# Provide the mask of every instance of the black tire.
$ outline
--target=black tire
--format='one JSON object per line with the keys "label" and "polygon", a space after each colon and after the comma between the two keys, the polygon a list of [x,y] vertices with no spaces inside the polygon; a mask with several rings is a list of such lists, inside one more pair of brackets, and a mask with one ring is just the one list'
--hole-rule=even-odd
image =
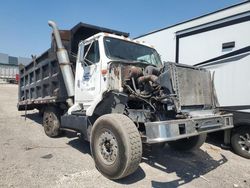
{"label": "black tire", "polygon": [[43,125],[45,133],[48,136],[54,138],[59,136],[61,132],[60,129],[60,114],[56,108],[54,107],[47,107],[44,112],[43,117]]}
{"label": "black tire", "polygon": [[206,139],[207,135],[208,134],[202,134],[200,135],[191,137],[183,139],[182,139],[175,141],[168,142],[168,145],[172,148],[176,150],[183,151],[190,151],[198,149],[202,146]]}
{"label": "black tire", "polygon": [[110,179],[120,179],[125,177],[135,172],[138,167],[141,160],[142,152],[142,143],[140,135],[133,121],[126,116],[121,114],[107,114],[109,115],[104,115],[98,118],[94,124],[92,129],[90,142],[91,152],[97,169],[106,177]]}
{"label": "black tire", "polygon": [[250,127],[242,126],[236,127],[238,128],[233,129],[231,137],[231,144],[233,149],[235,153],[245,158],[250,159]]}
{"label": "black tire", "polygon": [[44,113],[44,108],[40,108],[39,110],[38,108],[38,112],[39,116],[43,117]]}

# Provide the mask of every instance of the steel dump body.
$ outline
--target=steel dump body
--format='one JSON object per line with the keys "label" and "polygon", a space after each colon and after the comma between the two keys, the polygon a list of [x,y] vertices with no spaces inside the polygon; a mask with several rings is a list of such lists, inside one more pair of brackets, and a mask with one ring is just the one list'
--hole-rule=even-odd
{"label": "steel dump body", "polygon": [[61,72],[57,61],[56,54],[50,49],[44,53],[35,60],[25,67],[20,70],[19,94],[18,110],[23,110],[27,109],[28,110],[36,108],[37,105],[47,103],[52,103],[65,101],[67,97],[66,89],[63,81]]}
{"label": "steel dump body", "polygon": [[[31,63],[24,67],[20,68],[19,72],[20,74],[19,92],[18,101],[18,110],[30,110],[35,108],[39,108],[40,105],[52,103],[61,103],[65,102],[68,97],[66,89],[62,75],[57,58],[56,51],[56,46],[53,35],[52,37],[51,47],[45,52],[40,56],[34,59]],[[60,35],[62,39],[62,42],[69,55],[70,62],[72,67],[72,70],[75,71],[76,57],[79,42],[88,38],[98,33],[102,32],[114,34],[127,37],[130,34],[122,32],[100,27],[87,24],[83,23],[79,23],[70,30],[60,30]]]}

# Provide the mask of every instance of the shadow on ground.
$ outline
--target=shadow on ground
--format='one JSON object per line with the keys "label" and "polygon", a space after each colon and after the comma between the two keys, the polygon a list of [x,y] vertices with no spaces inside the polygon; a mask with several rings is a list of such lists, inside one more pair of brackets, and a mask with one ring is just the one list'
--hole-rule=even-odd
{"label": "shadow on ground", "polygon": [[[30,113],[26,114],[26,118],[31,120],[35,122],[37,123],[35,124],[42,126],[43,120],[42,116],[39,113],[35,112],[34,113]],[[78,138],[77,132],[69,130],[62,130],[62,136],[64,136],[68,138],[72,138],[76,137]],[[20,115],[24,118],[25,118],[25,113],[24,115]]]}
{"label": "shadow on ground", "polygon": [[43,120],[42,116],[38,113],[34,112],[35,113],[29,113],[25,115],[26,114],[21,115],[21,117],[32,120],[33,121],[37,123],[42,126],[42,122]]}
{"label": "shadow on ground", "polygon": [[[148,146],[144,145],[143,150],[142,162],[166,173],[176,173],[177,178],[175,180],[163,182],[159,182],[152,179],[151,181],[152,185],[151,186],[155,188],[168,187],[178,187],[186,184],[197,178],[202,177],[209,172],[213,170],[227,162],[227,158],[222,154],[220,160],[215,160],[206,152],[200,149],[196,151],[192,152],[181,152],[175,151],[168,147],[167,145],[163,147],[159,145]],[[88,142],[84,141],[81,137],[78,136],[76,132],[72,131],[65,131],[64,137],[73,138],[68,143],[68,144],[82,153],[91,155],[90,147]],[[137,171],[133,174],[125,178],[120,180],[114,181],[121,184],[132,184],[137,182],[145,178],[145,173],[140,166]],[[30,119],[42,125],[42,117],[37,113],[30,113],[32,114],[27,114],[26,118]],[[217,145],[219,142],[213,139],[209,139],[208,142]],[[25,115],[21,115],[24,117]]]}
{"label": "shadow on ground", "polygon": [[181,152],[175,151],[170,148],[167,145],[164,147],[157,146],[153,147],[145,147],[143,156],[142,161],[155,168],[164,172],[169,173],[176,173],[177,179],[170,181],[163,182],[159,182],[152,180],[152,187],[158,188],[163,187],[178,187],[186,184],[197,178],[202,177],[205,181],[204,175],[222,165],[228,161],[226,157],[222,154],[220,160],[215,160],[206,152],[200,149],[192,152]]}
{"label": "shadow on ground", "polygon": [[[68,145],[69,145],[76,149],[85,154],[87,154],[91,155],[90,145],[89,142],[84,141],[82,138],[77,138],[72,140],[71,139],[68,143]],[[132,184],[137,182],[145,178],[145,173],[141,167],[139,167],[136,171],[136,172],[129,176],[123,179],[119,180],[115,180],[115,182],[122,184]]]}
{"label": "shadow on ground", "polygon": [[[143,154],[142,161],[143,162],[153,167],[166,173],[176,173],[178,178],[172,181],[162,182],[158,182],[152,179],[152,187],[158,188],[163,187],[177,187],[188,183],[197,178],[202,177],[209,172],[213,170],[227,162],[226,156],[222,155],[220,160],[215,160],[206,152],[200,149],[196,151],[192,152],[181,152],[175,151],[171,149],[167,146],[162,147],[158,145],[151,146],[144,146],[144,150]],[[116,180],[117,183],[130,185],[144,179],[146,175],[143,169],[140,166],[137,171],[133,174],[125,178],[120,180]],[[85,154],[91,154],[89,143],[79,138],[71,140],[68,144],[74,148]]]}

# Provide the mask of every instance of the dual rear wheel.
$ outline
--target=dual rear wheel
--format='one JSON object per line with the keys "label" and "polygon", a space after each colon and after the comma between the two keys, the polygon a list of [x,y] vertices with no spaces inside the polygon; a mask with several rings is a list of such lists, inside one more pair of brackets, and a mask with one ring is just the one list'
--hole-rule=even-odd
{"label": "dual rear wheel", "polygon": [[60,114],[56,107],[50,106],[52,107],[47,107],[43,113],[43,123],[44,131],[47,136],[52,137],[52,138],[57,137],[61,134],[60,125]]}

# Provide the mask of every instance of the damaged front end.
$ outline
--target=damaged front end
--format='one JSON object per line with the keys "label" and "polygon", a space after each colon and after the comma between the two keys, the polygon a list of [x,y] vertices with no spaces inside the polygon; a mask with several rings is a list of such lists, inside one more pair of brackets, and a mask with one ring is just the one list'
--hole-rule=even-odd
{"label": "damaged front end", "polygon": [[158,142],[170,141],[209,132],[233,128],[232,115],[230,114],[223,115],[215,109],[214,102],[214,97],[210,72],[204,69],[169,62],[165,62],[163,67],[157,67],[141,62],[118,61],[114,61],[109,64],[108,90],[116,96],[122,96],[123,100],[117,100],[117,104],[112,104],[114,110],[111,112],[116,112],[116,105],[119,106],[119,114],[122,106],[122,112],[133,120],[141,132],[145,142],[151,143]]}

